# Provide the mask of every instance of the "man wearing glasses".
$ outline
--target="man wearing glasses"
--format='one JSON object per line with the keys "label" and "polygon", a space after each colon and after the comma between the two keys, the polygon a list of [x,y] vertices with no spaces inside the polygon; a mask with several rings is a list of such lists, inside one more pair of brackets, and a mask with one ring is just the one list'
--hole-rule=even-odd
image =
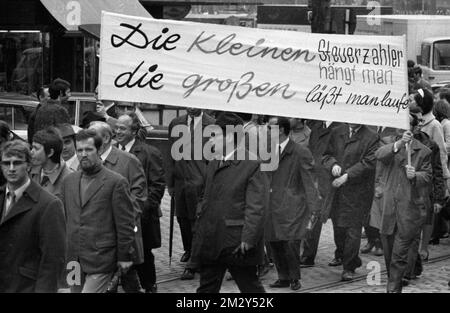
{"label": "man wearing glasses", "polygon": [[17,139],[6,143],[2,148],[1,159],[1,170],[7,182],[0,190],[0,293],[7,292],[57,292],[57,284],[64,267],[65,249],[65,221],[63,205],[60,200],[43,189],[36,183],[30,180],[28,176],[28,171],[30,167],[31,154],[27,144]]}

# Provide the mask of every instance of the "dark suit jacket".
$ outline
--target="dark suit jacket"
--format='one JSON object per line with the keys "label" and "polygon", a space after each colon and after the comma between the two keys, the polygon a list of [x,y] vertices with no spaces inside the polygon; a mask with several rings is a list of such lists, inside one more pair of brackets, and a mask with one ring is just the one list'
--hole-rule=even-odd
{"label": "dark suit jacket", "polygon": [[[65,240],[66,232],[63,206],[60,200],[43,189],[32,181],[21,197],[11,209],[6,218],[0,226],[0,293],[7,292],[57,292],[57,284],[65,266],[65,253],[66,249]],[[0,191],[0,217],[4,208],[5,194],[5,186]]]}
{"label": "dark suit jacket", "polygon": [[63,184],[63,196],[67,219],[67,262],[74,261],[79,261],[83,272],[90,274],[112,272],[116,270],[117,261],[132,261],[134,250],[133,245],[135,238],[134,228],[135,222],[133,203],[128,182],[120,175],[103,167],[102,168],[86,191],[85,202],[81,204],[80,186],[82,171],[75,172],[68,175]]}
{"label": "dark suit jacket", "polygon": [[333,130],[327,149],[324,154],[323,160],[323,164],[330,174],[334,165],[337,164],[343,169],[341,174],[348,173],[348,182],[333,192],[329,193],[328,197],[333,197],[331,201],[326,201],[332,206],[327,208],[328,212],[332,209],[332,216],[340,227],[345,227],[352,226],[359,227],[367,217],[372,203],[374,191],[375,169],[376,162],[375,153],[379,145],[378,135],[363,124],[356,134],[349,138],[349,126],[345,124]]}
{"label": "dark suit jacket", "polygon": [[147,191],[148,196],[144,206],[141,222],[144,238],[143,239],[148,247],[157,248],[161,246],[161,236],[160,223],[159,219],[162,215],[160,204],[165,191],[165,182],[163,165],[160,150],[137,139],[132,147],[131,146],[130,152],[137,157],[143,166],[147,181],[148,193]]}
{"label": "dark suit jacket", "polygon": [[[260,171],[260,161],[241,161],[237,160],[225,162],[221,167],[218,160],[214,160],[208,164],[207,177],[204,198],[195,228],[192,251],[193,261],[205,264],[221,262],[239,265],[252,265],[261,264],[264,255],[263,232],[269,197],[269,183],[267,175]],[[247,242],[254,247],[245,259],[241,260],[232,257],[230,253],[242,242]]]}
{"label": "dark suit jacket", "polygon": [[143,167],[141,163],[133,154],[120,150],[116,147],[113,146],[111,151],[104,163],[105,167],[124,177],[128,182],[133,201],[133,205],[135,212],[135,225],[137,229],[135,235],[136,239],[135,240],[133,262],[136,264],[140,264],[144,262],[144,254],[142,237],[141,218],[147,199],[147,183]]}
{"label": "dark suit jacket", "polygon": [[309,141],[309,148],[314,158],[314,169],[320,194],[323,199],[329,194],[331,187],[331,176],[328,170],[323,166],[322,162],[322,158],[325,151],[328,146],[330,137],[331,137],[332,130],[343,124],[334,122],[327,128],[323,126],[324,122],[322,121],[315,121],[310,123],[311,133]]}
{"label": "dark suit jacket", "polygon": [[[167,178],[167,186],[174,189],[176,209],[176,213],[178,217],[188,218],[195,221],[195,214],[198,203],[202,196],[204,189],[204,179],[205,179],[207,163],[205,159],[199,160],[183,160],[175,161],[170,154],[168,157],[171,163],[168,169]],[[177,125],[187,125],[188,116],[186,115],[173,119],[169,126],[169,146],[171,147],[180,137],[172,136],[172,129]],[[205,127],[214,123],[216,121],[204,112],[203,114],[201,128],[202,126],[202,133]],[[192,157],[193,154],[193,148],[192,146],[189,152]],[[203,138],[203,147],[207,140],[209,138]]]}

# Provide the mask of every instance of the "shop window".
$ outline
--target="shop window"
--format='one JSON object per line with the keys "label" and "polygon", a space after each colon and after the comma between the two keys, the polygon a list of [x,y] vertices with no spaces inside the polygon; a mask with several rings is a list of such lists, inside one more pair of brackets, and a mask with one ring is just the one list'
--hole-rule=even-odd
{"label": "shop window", "polygon": [[0,32],[0,92],[6,91],[29,95],[37,91],[40,86],[42,86],[44,77],[48,77],[48,57],[49,37],[48,33],[43,33],[30,31],[28,32]]}
{"label": "shop window", "polygon": [[12,117],[13,119],[12,109],[13,108],[9,107],[1,105],[0,108],[0,120],[5,121],[11,128],[12,126]]}
{"label": "shop window", "polygon": [[86,37],[84,41],[84,91],[90,92],[94,91],[98,83],[98,70],[99,68],[98,63],[98,59],[97,55],[99,54],[99,41],[91,38]]}

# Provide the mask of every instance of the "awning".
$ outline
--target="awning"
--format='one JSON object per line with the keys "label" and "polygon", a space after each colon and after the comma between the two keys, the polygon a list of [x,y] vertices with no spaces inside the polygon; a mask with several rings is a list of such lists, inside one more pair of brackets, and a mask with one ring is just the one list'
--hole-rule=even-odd
{"label": "awning", "polygon": [[96,24],[100,25],[102,10],[110,12],[142,17],[153,18],[144,7],[140,4],[139,0],[79,0],[75,1],[69,0],[40,0],[41,2],[57,21],[69,31],[78,31],[79,25],[92,24]]}
{"label": "awning", "polygon": [[89,37],[93,37],[94,39],[99,40],[100,38],[100,24],[84,24],[86,25],[81,25],[79,26],[79,30],[85,35]]}

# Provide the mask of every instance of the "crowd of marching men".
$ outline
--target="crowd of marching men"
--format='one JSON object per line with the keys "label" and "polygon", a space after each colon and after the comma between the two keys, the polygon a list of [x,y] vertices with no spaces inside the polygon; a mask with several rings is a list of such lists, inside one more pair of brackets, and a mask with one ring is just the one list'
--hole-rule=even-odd
{"label": "crowd of marching men", "polygon": [[[448,236],[450,172],[448,155],[450,151],[450,89],[442,88],[434,93],[413,64],[410,70],[410,130],[353,124],[226,112],[209,112],[187,107],[187,114],[176,118],[169,124],[169,146],[180,139],[171,133],[174,126],[183,125],[191,132],[215,124],[224,131],[222,135],[202,139],[202,144],[211,143],[222,157],[211,161],[204,159],[180,159],[167,155],[145,142],[146,134],[131,106],[117,105],[116,116],[110,116],[100,101],[96,110],[85,115],[81,129],[69,124],[70,119],[64,104],[70,93],[70,84],[60,78],[39,92],[40,104],[29,120],[28,143],[14,136],[5,121],[0,121],[1,168],[0,197],[0,292],[116,292],[120,283],[124,292],[157,292],[155,261],[152,250],[161,247],[161,200],[167,187],[181,232],[184,251],[181,262],[186,262],[182,280],[193,279],[196,272],[201,275],[197,292],[219,292],[224,277],[234,280],[242,292],[266,292],[259,279],[275,266],[279,278],[268,286],[272,289],[284,288],[301,289],[301,268],[314,266],[323,223],[331,218],[336,248],[328,266],[342,267],[342,281],[352,281],[362,263],[359,253],[371,253],[384,259],[388,273],[387,292],[401,292],[408,281],[419,277],[429,256],[428,245]],[[237,159],[242,141],[270,130],[272,126],[278,126],[278,168],[262,172],[260,159]],[[228,125],[243,126],[246,136],[226,136]],[[162,158],[167,158],[171,166],[164,166]],[[226,144],[235,148],[225,152]],[[360,244],[365,234],[366,244]]]}

